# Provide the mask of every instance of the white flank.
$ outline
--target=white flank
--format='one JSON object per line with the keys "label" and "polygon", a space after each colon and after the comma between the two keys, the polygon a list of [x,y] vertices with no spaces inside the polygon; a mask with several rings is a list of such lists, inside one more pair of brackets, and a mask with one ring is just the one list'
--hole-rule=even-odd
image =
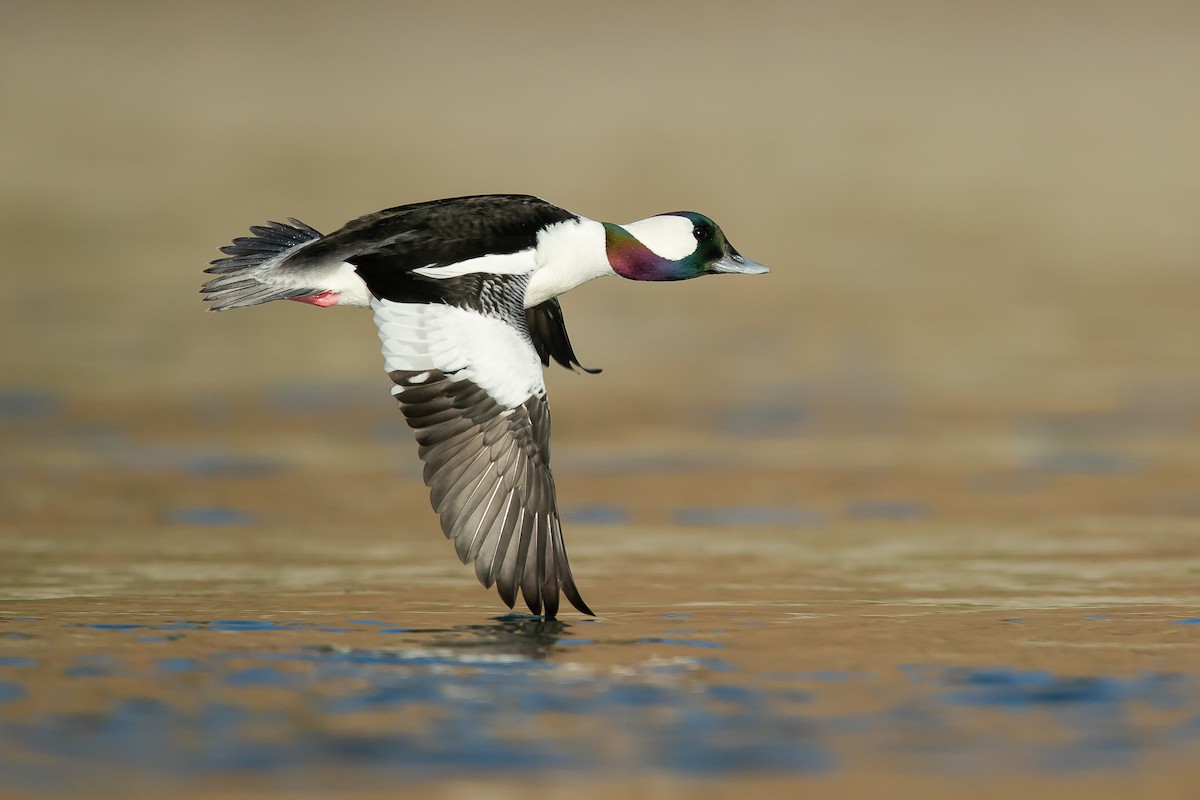
{"label": "white flank", "polygon": [[526,290],[525,306],[529,308],[596,278],[616,274],[607,260],[604,229],[601,223],[589,219],[582,218],[553,224],[539,233],[536,250],[537,271],[532,276]]}
{"label": "white flank", "polygon": [[440,370],[454,379],[467,380],[483,389],[503,408],[515,408],[534,395],[544,395],[545,389],[540,361],[533,347],[517,330],[500,320],[448,305],[392,302],[388,300],[372,300],[387,370],[423,371]]}
{"label": "white flank", "polygon": [[448,278],[473,273],[503,274],[516,275],[527,274],[533,271],[537,265],[532,248],[514,253],[502,255],[488,255],[470,259],[461,262],[440,266],[429,266],[413,269],[415,273],[434,278]]}
{"label": "white flank", "polygon": [[370,306],[371,296],[365,284],[352,264],[342,262],[334,269],[325,274],[322,278],[319,288],[338,293],[338,305],[344,306],[365,307]]}
{"label": "white flank", "polygon": [[692,254],[696,250],[697,242],[692,232],[695,223],[685,217],[670,214],[651,217],[621,226],[657,255],[670,260],[679,260]]}
{"label": "white flank", "polygon": [[289,251],[274,259],[264,262],[252,271],[249,275],[265,285],[282,288],[309,289],[338,293],[338,306],[369,307],[371,296],[365,284],[352,264],[341,262],[297,269],[286,264],[287,259],[303,247]]}

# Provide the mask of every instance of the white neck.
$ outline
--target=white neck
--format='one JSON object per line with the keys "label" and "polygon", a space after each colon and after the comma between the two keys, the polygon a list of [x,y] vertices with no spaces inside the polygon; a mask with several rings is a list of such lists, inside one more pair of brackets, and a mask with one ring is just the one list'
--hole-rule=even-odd
{"label": "white neck", "polygon": [[537,267],[530,279],[525,295],[525,307],[529,308],[596,278],[616,274],[607,260],[605,231],[601,223],[584,218],[557,223],[547,228],[539,234],[535,251]]}

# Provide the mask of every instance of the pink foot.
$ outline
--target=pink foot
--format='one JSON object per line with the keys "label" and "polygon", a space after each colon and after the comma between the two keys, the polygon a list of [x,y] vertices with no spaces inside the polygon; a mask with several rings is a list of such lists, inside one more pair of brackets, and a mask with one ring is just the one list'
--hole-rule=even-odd
{"label": "pink foot", "polygon": [[320,307],[330,307],[336,305],[339,301],[339,293],[332,291],[325,291],[317,294],[294,298],[290,298],[295,301]]}

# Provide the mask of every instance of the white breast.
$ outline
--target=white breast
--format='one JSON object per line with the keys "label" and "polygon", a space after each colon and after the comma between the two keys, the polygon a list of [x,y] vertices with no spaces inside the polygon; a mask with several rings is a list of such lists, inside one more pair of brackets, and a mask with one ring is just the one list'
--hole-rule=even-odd
{"label": "white breast", "polygon": [[552,224],[539,234],[535,254],[537,267],[526,289],[525,306],[529,308],[596,278],[615,274],[607,260],[604,228],[599,222],[582,218]]}

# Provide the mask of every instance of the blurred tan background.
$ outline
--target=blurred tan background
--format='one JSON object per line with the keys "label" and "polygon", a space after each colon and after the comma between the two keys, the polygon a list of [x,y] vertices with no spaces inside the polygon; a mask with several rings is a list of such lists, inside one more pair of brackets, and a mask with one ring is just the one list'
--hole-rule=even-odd
{"label": "blurred tan background", "polygon": [[912,410],[1108,409],[1148,395],[1193,409],[1200,404],[1200,293],[1200,7],[1193,3],[372,3],[5,3],[0,28],[0,216],[5,290],[0,297],[0,372],[6,385],[60,391],[69,398],[147,403],[308,380],[385,386],[369,316],[286,304],[219,316],[201,313],[200,270],[230,238],[267,218],[296,216],[324,231],[384,206],[465,193],[530,192],[591,217],[622,222],[681,207],[709,213],[744,253],[775,268],[771,277],[652,286],[602,280],[565,298],[568,321],[583,363],[607,368],[601,379],[553,375],[557,419],[569,425],[635,398],[669,426],[673,407],[766,396],[786,405],[795,391],[832,399],[866,385],[885,386]]}
{"label": "blurred tan background", "polygon": [[[605,627],[578,627],[597,644],[553,653],[570,676],[649,673],[679,657],[675,616],[736,669],[728,680],[770,685],[769,673],[845,670],[894,683],[907,664],[1008,667],[1064,676],[1195,674],[1200,526],[1200,2],[445,3],[361,2],[0,2],[0,601],[21,627],[28,695],[5,708],[30,719],[100,707],[159,687],[172,702],[224,696],[221,672],[187,685],[74,676],[63,669],[82,653],[148,663],[163,651],[206,659],[228,647],[224,632],[150,644],[132,634],[118,644],[74,623],[157,625],[166,620],[384,620],[475,629],[504,609],[438,535],[404,422],[390,397],[370,313],[281,303],[223,314],[206,313],[198,291],[217,248],[264,220],[294,216],[324,231],[386,206],[461,194],[528,191],[592,218],[622,222],[683,208],[712,215],[740,250],[774,272],[660,285],[600,280],[563,298],[569,330],[589,376],[549,369],[556,474],[577,580]],[[1148,781],[1182,797],[1195,785],[1195,692],[1181,704],[1146,708],[1120,690],[1078,729],[1096,733],[1095,796],[1145,796]],[[856,722],[834,735],[862,756],[841,771],[843,795],[931,793],[892,775]],[[847,682],[844,703],[821,686],[819,711],[906,710],[914,688]],[[1007,724],[985,708],[969,728],[929,729],[985,761]],[[1130,720],[1175,710],[1170,726],[1130,728],[1126,749],[1141,767],[1112,772],[1110,727],[1131,705]],[[1037,709],[1012,716],[1016,744],[1077,737]],[[398,712],[316,722],[369,737],[409,719]],[[614,716],[598,738],[640,753],[639,727]],[[279,719],[311,724],[311,696],[300,692],[278,701]],[[274,654],[282,641],[253,627],[236,646]],[[319,626],[286,641],[322,647],[347,641]],[[1032,796],[1021,780],[987,782],[996,797]],[[144,762],[140,746],[118,755],[135,774]],[[900,732],[922,741],[920,720],[904,714]],[[512,772],[509,793],[530,796],[525,773]],[[1071,713],[1075,689],[1042,702]],[[980,760],[960,772],[978,793]],[[722,740],[742,742],[738,727],[716,730]],[[795,716],[803,739],[813,705]]]}

